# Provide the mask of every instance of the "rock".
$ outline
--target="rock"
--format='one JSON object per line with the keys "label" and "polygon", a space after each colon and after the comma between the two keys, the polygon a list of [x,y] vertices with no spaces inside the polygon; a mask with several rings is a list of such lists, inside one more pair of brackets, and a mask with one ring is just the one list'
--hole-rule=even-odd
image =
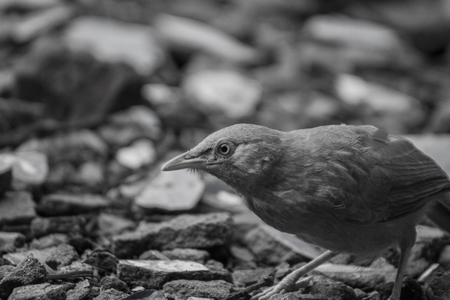
{"label": "rock", "polygon": [[183,87],[188,98],[191,103],[209,117],[212,123],[218,117],[225,117],[231,119],[237,119],[250,116],[254,113],[261,99],[262,89],[259,83],[235,71],[229,70],[204,70],[186,76]]}
{"label": "rock", "polygon": [[44,282],[47,274],[44,266],[35,258],[31,254],[27,254],[20,262],[17,266],[0,281],[0,297],[4,299],[17,299],[15,298],[8,298],[15,288],[20,287],[26,286],[32,284],[36,284]]}
{"label": "rock", "polygon": [[204,298],[221,299],[225,299],[231,294],[233,289],[233,285],[227,282],[221,280],[211,281],[185,280],[177,280],[166,283],[163,288],[165,293],[171,295],[171,297],[181,299],[185,299],[188,297],[197,297]]}
{"label": "rock", "polygon": [[362,108],[366,106],[370,108],[367,112],[362,114],[364,119],[369,123],[387,130],[392,133],[400,133],[407,132],[408,129],[417,127],[425,119],[425,114],[418,100],[407,95],[384,86],[377,84],[368,82],[356,76],[347,74],[340,74],[337,79],[335,88],[338,95],[343,101],[355,108],[360,107]]}
{"label": "rock", "polygon": [[115,274],[117,270],[117,266],[119,262],[119,261],[114,255],[107,251],[103,250],[94,250],[84,261],[84,263],[91,265],[98,269],[101,273],[111,273]]}
{"label": "rock", "polygon": [[318,64],[326,67],[332,70],[350,70],[356,66],[385,67],[394,65],[401,67],[410,67],[419,64],[420,60],[419,54],[415,52],[413,48],[403,41],[397,33],[387,26],[377,23],[342,16],[324,15],[318,15],[308,19],[304,27],[304,35],[310,42],[300,44],[300,59],[307,64]]}
{"label": "rock", "polygon": [[1,232],[0,230],[0,254],[4,252],[10,252],[15,251],[15,249],[23,246],[26,240],[25,236],[23,234],[15,232]]}
{"label": "rock", "polygon": [[174,248],[176,249],[162,251],[162,254],[173,260],[179,260],[192,261],[197,262],[203,264],[208,260],[210,255],[207,251],[194,249],[188,249]]}
{"label": "rock", "polygon": [[79,152],[88,152],[101,157],[106,157],[109,151],[109,147],[101,137],[92,131],[86,129],[78,131],[57,135],[40,139],[34,138],[30,139],[19,146],[17,152],[27,152],[32,151],[44,153],[52,160],[68,153]]}
{"label": "rock", "polygon": [[254,284],[260,280],[262,278],[271,276],[275,273],[273,268],[256,268],[258,269],[239,270],[235,270],[232,274],[233,283],[237,286],[245,287]]}
{"label": "rock", "polygon": [[276,265],[286,261],[292,264],[293,263],[304,262],[310,259],[312,259],[320,255],[320,251],[315,247],[299,240],[293,236],[281,232],[263,224],[258,227],[250,231],[245,237],[247,245],[252,252],[254,253],[258,260],[270,265]]}
{"label": "rock", "polygon": [[35,203],[33,202],[31,194],[27,192],[14,192],[6,192],[4,196],[0,200],[0,225],[9,224],[21,224],[28,223],[36,217],[35,207]]}
{"label": "rock", "polygon": [[4,153],[0,154],[0,164],[3,166],[0,168],[10,167],[12,170],[12,177],[13,183],[19,184],[32,185],[37,185],[42,184],[45,180],[48,174],[48,165],[47,158],[44,154],[37,152],[26,152]]}
{"label": "rock", "polygon": [[102,185],[105,180],[104,164],[97,162],[91,161],[87,161],[82,164],[78,169],[77,176],[77,181],[84,185],[94,187]]}
{"label": "rock", "polygon": [[224,267],[222,263],[218,261],[212,259],[207,261],[204,265],[209,269],[211,274],[209,277],[210,279],[219,280],[223,280],[228,282],[232,282],[232,274],[226,269]]}
{"label": "rock", "polygon": [[62,217],[36,218],[32,220],[31,227],[31,231],[34,237],[39,237],[50,234],[55,233],[76,233],[81,231],[82,227],[86,221],[83,217],[77,216],[64,216]]}
{"label": "rock", "polygon": [[100,128],[99,132],[108,143],[119,147],[123,147],[128,145],[135,140],[142,138],[154,140],[158,140],[161,136],[163,132],[162,129],[162,124],[157,113],[152,110],[148,107],[143,105],[136,105],[114,114],[110,118],[110,123]]}
{"label": "rock", "polygon": [[450,271],[450,245],[448,245],[444,247],[441,252],[438,261],[439,263],[445,270]]}
{"label": "rock", "polygon": [[198,174],[190,174],[182,169],[181,171],[171,172],[160,172],[157,177],[150,181],[148,185],[144,189],[135,199],[135,204],[141,208],[146,209],[158,209],[168,211],[184,211],[192,209],[199,202],[204,190],[204,183]]}
{"label": "rock", "polygon": [[[50,37],[41,39],[33,45],[32,49],[15,64],[16,73],[13,96],[17,98],[42,103],[46,106],[47,115],[57,120],[66,122],[83,120],[89,124],[94,124],[103,118],[112,111],[120,100],[120,93],[130,84],[138,81],[138,76],[134,70],[123,64],[105,63],[95,58],[90,54],[69,49],[60,38]],[[61,80],[61,74],[67,74],[66,80]],[[129,101],[126,105],[132,105]]]}
{"label": "rock", "polygon": [[31,250],[20,252],[10,253],[3,256],[7,259],[13,264],[17,264],[31,254],[42,263],[49,266],[53,269],[57,269],[59,267],[68,265],[79,258],[78,254],[72,246],[65,244],[61,244],[61,245],[44,249],[38,250]]}
{"label": "rock", "polygon": [[128,297],[122,300],[167,300],[167,299],[162,292],[151,289],[147,289],[149,290],[146,290],[135,293]]}
{"label": "rock", "polygon": [[8,300],[38,300],[42,299],[49,300],[55,300],[66,299],[67,292],[75,286],[73,283],[58,284],[42,283],[39,284],[23,286],[15,288]]}
{"label": "rock", "polygon": [[111,276],[107,276],[103,277],[100,283],[102,290],[107,290],[111,288],[121,291],[125,293],[129,293],[130,291],[126,283],[121,280],[115,276],[113,275],[109,275]]}
{"label": "rock", "polygon": [[154,162],[156,158],[156,152],[154,144],[150,141],[145,139],[141,139],[134,142],[129,146],[124,148],[119,149],[116,153],[116,160],[122,165],[133,170],[138,169],[146,165],[148,165]]}
{"label": "rock", "polygon": [[148,288],[161,289],[164,283],[172,280],[181,279],[212,279],[211,273],[209,269],[203,265],[196,262],[172,260],[166,261],[159,260],[155,261],[147,260],[121,260],[118,266],[118,277],[132,287],[141,286]]}
{"label": "rock", "polygon": [[161,252],[157,250],[148,250],[144,252],[139,256],[139,260],[171,260],[170,258],[165,255]]}
{"label": "rock", "polygon": [[95,212],[105,208],[109,205],[108,201],[103,197],[99,195],[87,194],[75,194],[57,193],[43,196],[40,202],[38,207],[38,211],[42,214],[47,216],[68,215],[74,215],[78,214]]}
{"label": "rock", "polygon": [[438,53],[444,49],[448,44],[450,40],[447,33],[450,28],[450,11],[448,8],[448,3],[444,0],[433,1],[432,3],[412,0],[414,1],[400,2],[392,1],[384,2],[378,2],[373,5],[360,2],[349,6],[344,13],[352,15],[356,18],[370,20],[377,23],[383,23],[401,33],[406,37],[411,45],[420,50],[429,54]]}
{"label": "rock", "polygon": [[395,279],[396,271],[394,268],[361,268],[360,266],[348,265],[324,264],[314,270],[312,274],[320,274],[332,279],[343,283],[354,288],[358,288],[364,290],[369,290],[378,285]]}
{"label": "rock", "polygon": [[90,297],[92,293],[91,289],[91,285],[87,279],[84,280],[79,282],[75,285],[74,289],[72,289],[67,292],[67,296],[65,300],[82,300],[89,299],[89,295]]}
{"label": "rock", "polygon": [[204,52],[224,60],[235,63],[248,64],[253,64],[258,62],[261,58],[257,51],[249,46],[243,44],[232,37],[207,24],[190,19],[180,17],[166,14],[161,14],[156,19],[154,24],[155,28],[167,42],[168,41],[169,45],[177,49],[193,50],[199,52]]}
{"label": "rock", "polygon": [[106,213],[100,213],[97,219],[97,228],[98,226],[97,234],[100,236],[108,236],[121,233],[127,230],[131,230],[135,227],[135,223],[130,220],[117,215],[114,215]]}
{"label": "rock", "polygon": [[231,219],[228,214],[220,213],[216,214],[190,215],[181,215],[169,221],[158,224],[150,223],[142,223],[135,231],[129,232],[119,235],[113,236],[113,252],[119,257],[132,257],[139,254],[148,249],[163,249],[165,250],[179,248],[209,248],[211,247],[225,245],[229,239],[231,234]]}
{"label": "rock", "polygon": [[[7,265],[5,264],[0,266],[0,282],[2,281],[5,276],[12,272],[15,268],[15,267],[11,265]],[[9,264],[9,261],[8,262]]]}
{"label": "rock", "polygon": [[130,295],[114,289],[109,289],[107,290],[101,291],[99,295],[92,299],[95,300],[121,300]]}
{"label": "rock", "polygon": [[91,16],[83,16],[74,20],[64,33],[64,39],[69,48],[79,51],[90,52],[97,60],[109,63],[124,63],[134,68],[134,70],[142,76],[147,76],[151,75],[163,64],[165,53],[160,42],[150,26],[127,23],[106,18]]}
{"label": "rock", "polygon": [[338,300],[357,300],[356,294],[353,289],[341,282],[332,280],[322,276],[313,276],[311,280],[311,284],[305,288],[305,293],[309,293],[313,295],[318,295],[323,297],[327,297]]}
{"label": "rock", "polygon": [[446,272],[439,273],[434,276],[427,284],[425,288],[426,294],[428,297],[428,299],[444,300],[449,298],[450,294],[450,271],[444,271]]}

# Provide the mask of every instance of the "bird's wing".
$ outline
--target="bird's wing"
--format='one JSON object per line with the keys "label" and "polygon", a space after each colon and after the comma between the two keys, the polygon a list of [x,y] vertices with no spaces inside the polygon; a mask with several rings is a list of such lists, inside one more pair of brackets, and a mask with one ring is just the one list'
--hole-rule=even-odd
{"label": "bird's wing", "polygon": [[438,166],[436,162],[419,150],[407,139],[389,134],[372,126],[339,126],[327,134],[333,138],[321,138],[319,142],[328,145],[326,153],[328,171],[322,174],[329,187],[326,193],[331,196],[326,201],[330,206],[328,211],[334,211],[333,216],[347,223],[364,225],[393,220],[413,213],[421,209],[433,196],[450,189],[450,182],[445,172]]}

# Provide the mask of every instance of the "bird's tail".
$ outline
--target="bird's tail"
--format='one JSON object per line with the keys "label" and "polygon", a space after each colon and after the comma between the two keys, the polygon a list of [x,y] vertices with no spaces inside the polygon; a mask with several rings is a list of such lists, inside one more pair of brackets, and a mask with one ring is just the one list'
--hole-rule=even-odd
{"label": "bird's tail", "polygon": [[436,202],[431,206],[427,213],[427,216],[436,226],[450,234],[450,193],[446,192],[448,193],[441,194],[438,198]]}

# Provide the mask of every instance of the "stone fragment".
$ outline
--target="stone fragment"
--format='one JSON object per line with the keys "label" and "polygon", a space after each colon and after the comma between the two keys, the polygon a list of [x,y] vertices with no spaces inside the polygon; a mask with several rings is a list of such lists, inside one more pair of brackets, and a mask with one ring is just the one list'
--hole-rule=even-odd
{"label": "stone fragment", "polygon": [[8,298],[15,288],[20,287],[26,286],[32,284],[36,284],[44,282],[46,279],[47,274],[44,266],[32,255],[28,253],[24,258],[17,266],[0,281],[0,297],[4,299],[15,299],[13,298]]}
{"label": "stone fragment", "polygon": [[27,185],[37,185],[42,184],[45,180],[48,174],[48,163],[46,155],[42,153],[34,151],[17,151],[13,153],[0,153],[0,164],[5,165],[9,164],[12,169],[12,174],[13,182],[15,182]]}
{"label": "stone fragment", "polygon": [[428,297],[428,299],[432,299],[443,300],[447,299],[450,295],[450,271],[444,271],[446,272],[441,272],[435,275],[427,284],[425,290]]}
{"label": "stone fragment", "polygon": [[11,252],[15,250],[16,248],[21,247],[23,246],[26,240],[25,236],[23,234],[15,232],[1,232],[0,230],[0,253],[7,252]]}
{"label": "stone fragment", "polygon": [[[64,34],[64,39],[69,48],[78,51],[84,51],[89,52],[98,60],[109,63],[124,63],[129,65],[138,73],[143,76],[151,75],[155,70],[161,66],[164,61],[165,52],[160,42],[150,26],[127,23],[106,18],[91,16],[82,16],[73,21]],[[99,39],[100,35],[103,38]]]}
{"label": "stone fragment", "polygon": [[146,288],[160,289],[167,282],[172,280],[183,279],[211,280],[214,279],[215,274],[203,265],[195,262],[174,260],[166,261],[159,260],[155,261],[147,260],[121,260],[118,266],[118,277],[130,286],[142,286]]}
{"label": "stone fragment", "polygon": [[38,206],[38,211],[42,214],[49,216],[66,215],[74,215],[78,214],[94,212],[105,208],[109,205],[108,201],[103,197],[99,195],[89,194],[76,194],[57,193],[53,194],[45,195],[41,200]]}
{"label": "stone fragment", "polygon": [[52,234],[44,236],[38,239],[34,239],[30,244],[30,248],[33,249],[43,249],[52,247],[57,246],[63,244],[67,244],[69,243],[69,239],[68,235],[64,234],[56,233],[57,234]]}
{"label": "stone fragment", "polygon": [[58,284],[42,283],[40,284],[28,285],[15,288],[8,300],[38,300],[42,299],[49,300],[57,300],[66,299],[66,293],[76,285],[72,283]]}
{"label": "stone fragment", "polygon": [[233,119],[237,119],[250,116],[255,112],[256,107],[260,101],[262,92],[261,86],[258,82],[243,75],[237,72],[229,70],[207,70],[194,73],[186,77],[183,87],[192,104],[199,109],[213,120],[215,116],[223,116]]}
{"label": "stone fragment", "polygon": [[12,263],[17,264],[21,261],[25,259],[31,254],[42,263],[54,269],[59,267],[68,265],[79,258],[78,254],[72,246],[65,244],[61,244],[61,245],[44,249],[38,250],[37,249],[20,252],[10,253],[3,256]]}
{"label": "stone fragment", "polygon": [[92,299],[95,300],[122,300],[129,296],[129,294],[119,291],[115,289],[111,288],[111,289],[101,291],[99,295]]}
{"label": "stone fragment", "polygon": [[231,234],[231,228],[232,222],[229,214],[219,213],[214,213],[210,214],[190,215],[181,215],[169,221],[157,224],[153,223],[143,223],[134,231],[124,233],[120,235],[113,236],[113,252],[119,257],[132,257],[140,254],[149,249],[161,249],[190,248],[207,248],[224,245],[228,242]]}
{"label": "stone fragment", "polygon": [[142,139],[133,142],[132,144],[126,147],[119,149],[116,153],[116,159],[121,165],[133,170],[138,169],[146,165],[148,165],[154,162],[156,158],[156,152],[154,144],[150,141],[146,139]]}
{"label": "stone fragment", "polygon": [[111,288],[112,288],[125,293],[129,293],[130,291],[126,283],[121,280],[115,276],[113,275],[109,275],[111,276],[107,276],[103,277],[100,283],[102,290],[107,290]]}
{"label": "stone fragment", "polygon": [[256,268],[258,269],[239,270],[235,270],[232,274],[233,283],[237,286],[243,287],[251,285],[257,282],[262,278],[271,276],[275,273],[273,268]]}
{"label": "stone fragment", "polygon": [[144,252],[139,256],[140,261],[141,260],[170,260],[170,258],[165,255],[161,252],[157,250],[148,250]]}
{"label": "stone fragment", "polygon": [[204,183],[198,174],[190,174],[182,170],[183,171],[169,172],[162,172],[158,174],[156,178],[152,179],[140,194],[136,197],[135,202],[137,206],[146,209],[159,209],[169,211],[181,211],[193,209],[199,201],[204,191]]}
{"label": "stone fragment", "polygon": [[0,200],[0,225],[9,224],[18,224],[29,223],[32,219],[36,217],[35,204],[32,199],[31,193],[25,192],[14,192],[6,192],[4,196]]}
{"label": "stone fragment", "polygon": [[313,246],[300,241],[294,237],[280,232],[268,226],[263,224],[249,232],[246,237],[246,243],[250,250],[254,253],[258,260],[270,265],[276,265],[286,261],[293,263],[304,262],[312,258],[311,256],[319,255],[320,251]]}
{"label": "stone fragment", "polygon": [[65,300],[87,300],[91,294],[91,286],[88,280],[86,278],[85,280],[78,282],[73,289],[72,289],[67,292],[67,296]]}
{"label": "stone fragment", "polygon": [[197,262],[203,264],[208,260],[210,256],[208,252],[204,250],[192,249],[187,249],[175,248],[177,249],[167,250],[163,251],[162,254],[173,260],[179,260],[192,261]]}
{"label": "stone fragment", "polygon": [[356,294],[353,289],[341,282],[332,280],[323,276],[314,276],[311,278],[311,282],[309,286],[305,288],[305,293],[309,293],[313,295],[318,295],[331,298],[331,299],[342,300],[357,300]]}
{"label": "stone fragment", "polygon": [[97,232],[99,236],[109,236],[115,234],[119,234],[127,230],[131,230],[135,227],[135,223],[130,220],[117,215],[110,214],[106,213],[100,213],[97,219],[97,225],[98,229]]}
{"label": "stone fragment", "polygon": [[75,233],[80,232],[83,226],[86,221],[83,217],[77,216],[63,216],[61,217],[35,218],[31,224],[31,231],[34,237],[39,237],[54,233]]}
{"label": "stone fragment", "polygon": [[187,280],[174,280],[163,285],[164,292],[170,295],[174,298],[201,297],[199,298],[226,299],[232,292],[233,288],[232,284],[221,280],[209,281]]}
{"label": "stone fragment", "polygon": [[174,47],[205,52],[230,62],[250,64],[257,62],[260,58],[257,50],[243,44],[232,37],[207,24],[190,19],[180,17],[161,13],[155,21],[155,29]]}
{"label": "stone fragment", "polygon": [[84,263],[91,265],[96,268],[103,273],[105,272],[108,273],[116,273],[117,267],[119,261],[114,255],[107,251],[103,250],[94,250],[84,261]]}

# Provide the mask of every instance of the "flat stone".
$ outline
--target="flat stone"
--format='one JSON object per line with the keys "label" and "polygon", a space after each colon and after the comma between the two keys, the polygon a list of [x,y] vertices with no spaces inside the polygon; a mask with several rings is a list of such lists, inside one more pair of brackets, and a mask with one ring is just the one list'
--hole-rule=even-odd
{"label": "flat stone", "polygon": [[56,233],[58,234],[52,234],[44,236],[38,239],[34,239],[30,244],[30,249],[43,249],[52,247],[57,246],[63,244],[68,244],[69,242],[69,236],[66,234],[60,234]]}
{"label": "flat stone", "polygon": [[[124,63],[129,65],[135,69],[140,75],[147,76],[152,74],[164,61],[164,52],[155,34],[150,26],[127,23],[106,18],[90,16],[82,16],[73,21],[71,25],[67,29],[64,36],[67,45],[72,49],[90,52],[93,56],[102,61],[113,63]],[[103,38],[99,39],[100,35]]]}
{"label": "flat stone", "polygon": [[262,91],[261,85],[256,81],[236,72],[228,70],[204,70],[206,71],[196,72],[186,77],[184,84],[184,88],[186,93],[193,105],[197,107],[207,115],[222,115],[228,118],[236,119],[252,115],[255,111],[261,99]]}
{"label": "flat stone", "polygon": [[80,258],[74,248],[71,245],[63,244],[58,246],[39,250],[38,249],[30,250],[22,252],[18,252],[6,254],[3,257],[10,261],[11,263],[16,264],[23,260],[31,254],[35,257],[42,263],[47,265],[54,269],[55,269],[61,266],[66,266],[76,260]]}
{"label": "flat stone", "polygon": [[73,234],[81,231],[82,227],[86,221],[83,217],[77,216],[63,216],[59,217],[35,218],[31,223],[31,231],[34,237],[39,237],[54,233],[69,233]]}
{"label": "flat stone", "polygon": [[125,293],[129,293],[130,291],[126,283],[115,276],[113,275],[111,275],[103,277],[100,283],[103,291],[112,288],[113,288],[120,291]]}
{"label": "flat stone", "polygon": [[32,219],[36,217],[35,204],[32,199],[31,193],[26,192],[6,192],[4,196],[0,200],[0,225],[9,224],[18,224],[29,223]]}
{"label": "flat stone", "polygon": [[5,252],[9,252],[13,251],[17,248],[23,246],[26,240],[25,236],[23,234],[15,232],[1,232],[0,230],[0,253]]}
{"label": "flat stone", "polygon": [[116,160],[123,166],[133,170],[136,170],[142,167],[150,164],[154,162],[156,158],[156,152],[154,144],[150,140],[144,139],[139,140],[135,141],[130,145],[121,149],[117,150],[116,155]]}
{"label": "flat stone", "polygon": [[248,233],[246,236],[246,241],[247,245],[257,258],[259,260],[270,265],[276,265],[286,261],[293,263],[304,262],[317,256],[322,252],[316,247],[299,240],[295,236],[286,234],[272,228],[266,225],[262,224]]}
{"label": "flat stone", "polygon": [[58,193],[54,194],[45,195],[41,200],[38,207],[38,211],[48,216],[67,215],[71,215],[94,212],[105,208],[109,205],[108,201],[103,197],[99,195],[87,194],[69,194]]}
{"label": "flat stone", "polygon": [[248,286],[257,282],[262,278],[271,276],[274,272],[274,268],[256,268],[258,269],[241,270],[237,270],[232,273],[232,275],[233,283],[238,286],[242,286],[243,287]]}
{"label": "flat stone", "polygon": [[164,292],[170,295],[174,298],[179,298],[196,297],[218,299],[224,299],[228,297],[231,293],[233,288],[232,284],[221,280],[211,281],[185,280],[174,280],[163,285]]}
{"label": "flat stone", "polygon": [[155,261],[147,260],[121,260],[118,266],[118,275],[120,279],[124,281],[130,286],[142,286],[146,288],[161,289],[164,284],[169,281],[179,279],[203,279],[207,280],[213,278],[213,273],[208,268],[201,264],[195,262],[174,260],[166,261],[159,260]]}
{"label": "flat stone", "polygon": [[136,197],[135,202],[137,206],[146,209],[157,209],[171,211],[184,211],[193,209],[200,200],[204,190],[205,185],[199,174],[190,174],[184,170],[171,172],[162,172],[158,174],[156,178],[152,179],[142,192]]}
{"label": "flat stone", "polygon": [[208,248],[216,246],[226,245],[230,238],[232,221],[228,214],[220,213],[213,213],[211,214],[189,215],[181,215],[169,221],[156,224],[154,223],[142,223],[135,231],[124,233],[120,235],[113,236],[112,247],[115,254],[119,257],[131,257],[136,256],[149,249],[161,249],[165,250],[179,248]]}
{"label": "flat stone", "polygon": [[46,279],[46,271],[43,265],[32,255],[28,254],[16,267],[1,280],[0,285],[0,297],[4,299],[15,299],[13,298],[8,298],[15,288],[44,282]]}
{"label": "flat stone", "polygon": [[130,295],[122,292],[112,288],[110,289],[104,290],[103,289],[97,297],[93,298],[93,300],[122,300]]}
{"label": "flat stone", "polygon": [[86,279],[84,280],[79,282],[75,285],[74,289],[72,289],[67,292],[67,296],[65,300],[81,300],[88,299],[91,292],[91,286],[88,280]]}
{"label": "flat stone", "polygon": [[208,260],[210,256],[208,252],[204,250],[192,249],[187,249],[175,248],[177,249],[163,251],[162,254],[168,257],[169,259],[178,260],[192,261],[197,262],[203,264]]}
{"label": "flat stone", "polygon": [[105,250],[94,250],[84,261],[85,263],[91,265],[100,271],[100,273],[116,273],[119,260],[114,255],[109,252]]}
{"label": "flat stone", "polygon": [[70,283],[62,284],[58,284],[42,283],[39,284],[23,286],[15,288],[8,300],[38,300],[42,299],[51,300],[55,300],[66,299],[66,293],[76,285]]}

